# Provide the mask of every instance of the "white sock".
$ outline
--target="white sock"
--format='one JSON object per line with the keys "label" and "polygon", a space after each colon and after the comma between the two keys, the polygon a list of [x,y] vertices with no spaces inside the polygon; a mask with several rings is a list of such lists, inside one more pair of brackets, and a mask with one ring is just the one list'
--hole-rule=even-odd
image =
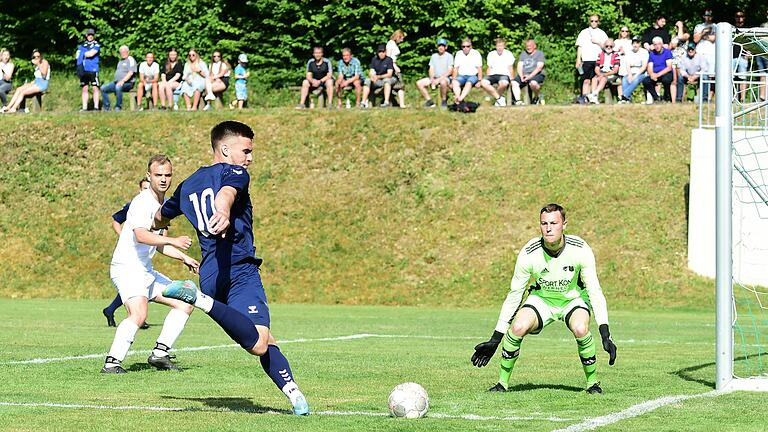
{"label": "white sock", "polygon": [[304,395],[299,389],[297,384],[293,381],[288,383],[281,389],[283,392],[289,399],[292,405],[295,405],[298,398]]}
{"label": "white sock", "polygon": [[206,314],[210,312],[213,306],[214,302],[213,298],[205,294],[198,290],[194,306],[204,311]]}
{"label": "white sock", "polygon": [[134,340],[135,335],[139,328],[140,327],[128,319],[125,319],[117,326],[114,339],[108,355],[119,361],[123,361],[126,356],[129,349]]}
{"label": "white sock", "polygon": [[[186,323],[190,316],[178,309],[171,309],[165,319],[160,335],[158,336],[157,343],[165,345],[169,349],[171,348],[183,330]],[[167,351],[162,350],[155,348],[153,351],[153,355],[160,357],[169,355]]]}

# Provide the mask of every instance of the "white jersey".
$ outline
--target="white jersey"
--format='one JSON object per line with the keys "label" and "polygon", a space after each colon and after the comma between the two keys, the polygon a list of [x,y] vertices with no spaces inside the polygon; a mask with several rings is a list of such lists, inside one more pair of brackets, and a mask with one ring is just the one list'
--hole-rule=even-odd
{"label": "white jersey", "polygon": [[125,222],[112,258],[112,271],[118,269],[130,271],[152,271],[152,258],[156,252],[156,247],[140,243],[136,239],[134,229],[139,228],[151,229],[153,224],[155,214],[162,205],[155,198],[150,189],[146,189],[141,192],[131,201]]}
{"label": "white jersey", "polygon": [[597,324],[608,324],[607,304],[597,277],[594,254],[585,241],[579,237],[566,234],[564,247],[557,256],[550,255],[543,245],[543,240],[540,236],[531,240],[519,252],[509,292],[501,310],[496,328],[498,332],[506,333],[513,318],[522,303],[523,295],[531,279],[535,285],[530,293],[554,304],[565,304],[576,298],[583,298],[585,290]]}

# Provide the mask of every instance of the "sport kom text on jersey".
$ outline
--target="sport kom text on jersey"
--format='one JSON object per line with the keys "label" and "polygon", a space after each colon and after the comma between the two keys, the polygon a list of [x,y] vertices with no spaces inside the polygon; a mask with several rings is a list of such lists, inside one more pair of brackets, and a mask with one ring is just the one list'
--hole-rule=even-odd
{"label": "sport kom text on jersey", "polygon": [[[252,220],[252,208],[248,190],[250,178],[245,167],[222,163],[200,168],[178,186],[174,193],[162,207],[161,214],[166,218],[171,219],[183,214],[197,231],[202,257],[200,272],[201,280],[207,275],[215,272],[220,268],[224,268],[248,259],[255,259],[255,249],[253,243]],[[216,195],[223,186],[231,186],[237,190],[237,195],[230,212],[230,225],[223,239],[220,235],[214,236],[210,234],[210,220],[215,212],[214,203]]]}

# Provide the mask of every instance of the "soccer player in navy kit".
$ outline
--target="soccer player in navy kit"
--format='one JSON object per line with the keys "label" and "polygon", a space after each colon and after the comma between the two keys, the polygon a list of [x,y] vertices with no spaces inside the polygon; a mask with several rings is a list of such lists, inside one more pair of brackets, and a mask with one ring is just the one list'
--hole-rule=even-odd
{"label": "soccer player in navy kit", "polygon": [[288,362],[278,347],[270,329],[269,309],[259,272],[261,260],[255,256],[252,226],[252,209],[248,189],[250,179],[246,169],[252,161],[253,141],[254,133],[248,125],[234,121],[224,121],[211,130],[211,142],[214,155],[214,164],[199,169],[179,185],[173,195],[156,214],[155,228],[167,227],[170,220],[183,214],[196,229],[202,253],[200,269],[200,291],[191,283],[181,284],[175,283],[167,287],[162,295],[187,302],[202,310],[221,326],[229,336],[248,352],[259,357],[264,370],[289,399],[295,415],[309,415],[309,408],[305,398],[295,382]]}

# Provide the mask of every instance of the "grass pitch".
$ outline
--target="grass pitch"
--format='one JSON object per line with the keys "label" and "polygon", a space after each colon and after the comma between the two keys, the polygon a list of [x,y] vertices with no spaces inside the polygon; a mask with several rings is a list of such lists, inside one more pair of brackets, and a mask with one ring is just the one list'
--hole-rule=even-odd
{"label": "grass pitch", "polygon": [[[714,314],[700,311],[611,311],[612,331],[619,350],[617,365],[608,368],[604,351],[598,350],[599,372],[605,393],[599,396],[587,396],[573,338],[561,324],[553,324],[540,335],[526,338],[513,377],[512,392],[496,395],[485,392],[497,379],[498,354],[487,368],[476,369],[468,362],[474,345],[490,336],[497,309],[445,309],[357,306],[272,305],[273,328],[314,413],[306,419],[288,415],[289,403],[264,374],[257,360],[241,351],[210,319],[196,310],[175,348],[183,373],[157,372],[144,363],[168,309],[154,305],[150,308],[151,329],[139,332],[133,346],[136,351],[123,364],[131,373],[121,376],[98,374],[114,333],[99,313],[104,300],[6,300],[0,300],[4,320],[0,321],[0,377],[0,431],[75,430],[79,431],[132,430],[182,431],[187,430],[329,431],[334,430],[503,430],[550,431],[580,424],[591,418],[618,413],[637,404],[667,396],[706,394],[714,387]],[[599,428],[612,431],[703,430],[763,431],[765,427],[764,394],[734,393],[687,400]],[[417,381],[429,391],[431,408],[426,419],[403,420],[387,417],[386,399],[391,388],[404,381]]]}

